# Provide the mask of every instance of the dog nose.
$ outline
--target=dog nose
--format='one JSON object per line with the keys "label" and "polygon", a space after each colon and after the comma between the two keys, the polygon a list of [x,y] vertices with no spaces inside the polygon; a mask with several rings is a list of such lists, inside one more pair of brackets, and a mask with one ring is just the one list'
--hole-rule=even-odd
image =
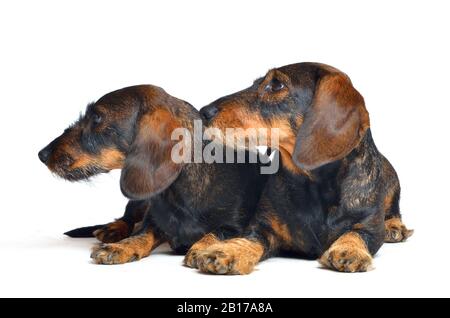
{"label": "dog nose", "polygon": [[218,110],[217,106],[213,105],[209,105],[202,108],[200,111],[201,116],[207,120],[211,120],[212,119],[217,115],[218,111]]}
{"label": "dog nose", "polygon": [[39,158],[42,163],[46,164],[48,161],[51,153],[51,149],[47,146],[38,153]]}

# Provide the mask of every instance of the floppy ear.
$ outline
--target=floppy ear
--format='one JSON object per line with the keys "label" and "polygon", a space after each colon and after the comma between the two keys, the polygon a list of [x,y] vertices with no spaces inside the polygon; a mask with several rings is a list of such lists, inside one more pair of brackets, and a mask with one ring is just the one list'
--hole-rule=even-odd
{"label": "floppy ear", "polygon": [[171,150],[175,142],[171,140],[171,134],[174,129],[181,126],[168,110],[159,109],[143,115],[137,127],[138,130],[135,138],[122,170],[120,183],[122,192],[125,196],[135,200],[142,199],[147,199],[156,194],[166,189],[178,176],[182,168],[182,164],[177,164],[172,161],[171,156]]}
{"label": "floppy ear", "polygon": [[306,114],[303,122],[298,132],[293,157],[295,163],[301,168],[307,170],[311,170],[331,162],[342,159],[347,155],[358,145],[369,126],[369,116],[364,104],[364,99],[352,85],[351,80],[344,74],[340,73],[327,75],[320,79],[316,89],[311,107]]}

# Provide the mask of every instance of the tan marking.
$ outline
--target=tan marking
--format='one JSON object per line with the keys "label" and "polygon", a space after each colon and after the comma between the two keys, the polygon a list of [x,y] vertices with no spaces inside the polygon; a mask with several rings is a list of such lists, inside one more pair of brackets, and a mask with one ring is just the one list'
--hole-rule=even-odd
{"label": "tan marking", "polygon": [[264,231],[263,234],[267,241],[268,241],[270,250],[274,250],[278,249],[280,245],[280,241],[279,238],[278,238],[269,231]]}
{"label": "tan marking", "polygon": [[[311,177],[310,173],[297,167],[293,161],[292,156],[294,149],[296,140],[295,133],[289,123],[286,119],[273,119],[268,122],[263,119],[258,113],[250,113],[243,109],[245,106],[236,102],[232,102],[224,107],[211,124],[211,127],[216,127],[222,130],[224,134],[226,128],[241,128],[244,130],[240,131],[236,131],[235,139],[244,139],[248,137],[245,130],[251,128],[262,128],[267,129],[267,146],[271,147],[271,134],[273,132],[269,129],[278,128],[279,142],[278,148],[282,159],[281,161],[284,167],[292,173],[297,174],[302,174],[308,177]],[[300,126],[304,118],[299,116],[296,120],[297,125]],[[226,140],[227,143],[236,144],[236,140]],[[244,133],[244,135],[239,134],[240,132]]]}
{"label": "tan marking", "polygon": [[395,243],[402,242],[406,241],[409,237],[413,235],[414,231],[414,230],[407,229],[400,218],[392,218],[390,219],[385,221],[385,239],[384,241],[388,243]]}
{"label": "tan marking", "polygon": [[70,170],[86,168],[90,166],[97,166],[107,170],[120,169],[123,167],[125,156],[123,153],[116,149],[111,148],[107,148],[100,151],[100,155],[94,155],[83,153],[74,158],[75,162],[70,166]]}
{"label": "tan marking", "polygon": [[91,257],[95,263],[108,265],[121,264],[138,260],[149,255],[152,250],[158,246],[161,242],[151,230],[149,232],[127,238],[117,243],[103,244],[94,247],[92,251]]}
{"label": "tan marking", "polygon": [[238,274],[242,275],[251,273],[263,255],[264,251],[263,245],[259,242],[242,238],[236,238],[214,244],[200,253],[197,258],[197,264],[200,271],[209,273],[218,274]]}
{"label": "tan marking", "polygon": [[230,101],[223,105],[223,108],[211,123],[210,127],[219,127],[224,133],[226,128],[243,128],[244,130],[248,128],[263,128],[267,126],[267,125],[262,118],[258,113],[251,113],[245,109],[245,105],[243,105],[236,101]]}
{"label": "tan marking", "polygon": [[354,232],[348,232],[335,241],[327,251],[323,254],[319,260],[320,264],[334,270],[342,272],[364,272],[368,270],[372,263],[372,257],[360,235]]}
{"label": "tan marking", "polygon": [[[294,174],[301,174],[306,176],[310,178],[312,177],[310,173],[298,167],[293,161],[292,156],[294,151],[296,140],[296,134],[288,121],[284,119],[272,119],[270,123],[270,128],[279,128],[279,149],[282,163],[285,168]],[[296,124],[300,127],[303,121],[303,117],[297,117]]]}
{"label": "tan marking", "polygon": [[291,126],[287,119],[271,119],[270,124],[266,124],[265,128],[271,129],[278,128],[280,146],[288,151],[291,156],[295,148],[296,137],[296,133]]}
{"label": "tan marking", "polygon": [[353,225],[352,229],[355,230],[360,230],[364,228],[364,225],[360,223],[357,223]]}
{"label": "tan marking", "polygon": [[280,239],[281,239],[282,243],[285,247],[288,247],[292,245],[292,238],[289,230],[286,224],[281,223],[279,219],[276,216],[272,215],[269,219],[270,225],[276,236]]}
{"label": "tan marking", "polygon": [[210,233],[206,235],[192,246],[187,253],[184,259],[184,264],[189,267],[196,268],[197,268],[197,257],[200,252],[206,249],[210,246],[214,244],[219,242],[219,240],[214,234]]}

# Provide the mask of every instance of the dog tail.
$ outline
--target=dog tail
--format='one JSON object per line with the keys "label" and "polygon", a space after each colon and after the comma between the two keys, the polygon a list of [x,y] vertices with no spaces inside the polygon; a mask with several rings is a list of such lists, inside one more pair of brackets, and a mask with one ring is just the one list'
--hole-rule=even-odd
{"label": "dog tail", "polygon": [[94,237],[94,232],[99,229],[104,227],[106,225],[102,224],[104,225],[98,225],[83,227],[77,228],[64,233],[64,235],[66,235],[73,238],[85,238]]}

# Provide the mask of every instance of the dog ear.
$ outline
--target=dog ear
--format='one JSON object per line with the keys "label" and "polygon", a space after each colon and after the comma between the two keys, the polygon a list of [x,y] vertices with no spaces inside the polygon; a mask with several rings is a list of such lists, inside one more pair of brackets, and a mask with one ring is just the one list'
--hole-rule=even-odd
{"label": "dog ear", "polygon": [[317,86],[311,107],[305,115],[304,120],[297,134],[293,157],[295,163],[301,168],[307,170],[311,170],[331,162],[342,159],[352,151],[360,142],[366,131],[370,126],[368,113],[365,107],[364,99],[353,86],[350,80],[345,74],[339,73],[326,75],[320,79]]}
{"label": "dog ear", "polygon": [[120,183],[122,192],[125,196],[135,200],[148,198],[163,191],[175,181],[182,169],[182,164],[178,164],[172,161],[171,156],[172,147],[176,144],[171,139],[171,134],[174,129],[181,126],[174,116],[169,111],[162,109],[158,109],[143,115],[142,116],[137,126],[137,133],[135,139],[127,156],[122,170]]}

